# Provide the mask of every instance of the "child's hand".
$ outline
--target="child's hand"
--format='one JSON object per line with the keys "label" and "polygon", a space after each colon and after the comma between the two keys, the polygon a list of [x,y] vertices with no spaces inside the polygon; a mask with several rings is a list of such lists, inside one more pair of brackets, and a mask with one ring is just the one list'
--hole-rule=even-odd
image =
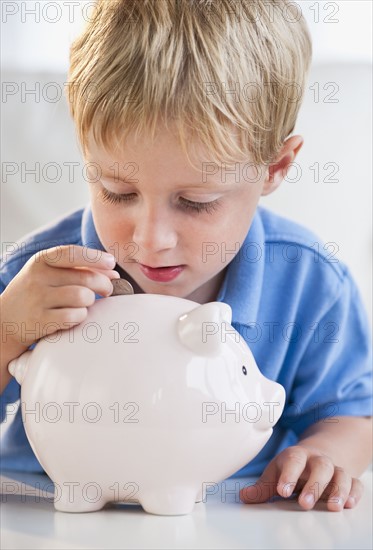
{"label": "child's hand", "polygon": [[87,308],[95,302],[95,293],[108,297],[114,289],[110,279],[119,278],[119,274],[113,270],[116,261],[110,254],[76,245],[65,245],[43,250],[31,257],[6,288],[1,296],[2,314],[2,341],[15,349],[26,349],[43,336],[52,334],[60,328],[67,329],[83,321],[86,317],[88,312]]}
{"label": "child's hand", "polygon": [[[286,448],[273,459],[265,469],[255,485],[243,488],[240,492],[240,497],[243,502],[255,504],[266,501],[276,494],[286,498],[294,492],[301,491],[298,500],[301,507],[307,510],[312,508],[317,500],[326,501],[328,511],[339,511],[344,508],[352,508],[357,504],[363,493],[363,485],[359,479],[353,478],[344,469],[334,465],[331,458],[317,450],[299,445]],[[307,497],[310,493],[312,499],[308,502]]]}

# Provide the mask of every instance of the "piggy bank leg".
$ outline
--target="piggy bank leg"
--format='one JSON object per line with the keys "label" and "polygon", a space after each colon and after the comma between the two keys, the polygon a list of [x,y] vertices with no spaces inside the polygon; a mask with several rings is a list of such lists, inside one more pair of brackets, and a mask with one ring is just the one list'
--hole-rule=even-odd
{"label": "piggy bank leg", "polygon": [[192,513],[198,492],[198,488],[175,488],[175,487],[167,489],[163,487],[158,490],[151,491],[147,491],[138,496],[139,501],[144,510],[149,513],[159,515],[183,515]]}
{"label": "piggy bank leg", "polygon": [[206,496],[206,491],[204,485],[203,488],[202,486],[198,492],[195,502],[198,503],[199,503],[205,500]]}
{"label": "piggy bank leg", "polygon": [[76,513],[91,512],[97,511],[103,508],[107,502],[107,499],[103,498],[101,495],[96,498],[86,498],[89,496],[82,494],[81,485],[68,482],[55,483],[55,489],[54,506],[57,511]]}

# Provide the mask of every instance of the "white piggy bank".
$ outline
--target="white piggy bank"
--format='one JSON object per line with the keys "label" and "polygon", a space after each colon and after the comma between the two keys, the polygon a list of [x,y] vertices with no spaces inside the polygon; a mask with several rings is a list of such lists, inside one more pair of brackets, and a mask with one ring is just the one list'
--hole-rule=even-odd
{"label": "white piggy bank", "polygon": [[231,308],[227,304],[216,302],[201,305],[185,299],[153,294],[137,294],[99,299],[89,310],[86,320],[73,328],[57,332],[40,340],[35,348],[10,363],[9,370],[21,385],[21,404],[24,427],[34,453],[55,485],[54,505],[57,510],[69,512],[87,512],[101,509],[108,502],[139,502],[146,512],[164,515],[188,514],[204,495],[204,487],[229,477],[255,457],[269,439],[284,407],[285,393],[283,387],[261,375],[248,345],[231,325]]}

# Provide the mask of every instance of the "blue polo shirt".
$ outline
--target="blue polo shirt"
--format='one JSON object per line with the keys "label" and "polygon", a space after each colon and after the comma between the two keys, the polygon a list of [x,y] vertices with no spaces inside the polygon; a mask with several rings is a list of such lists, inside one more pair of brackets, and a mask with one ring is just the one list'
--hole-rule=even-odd
{"label": "blue polo shirt", "polygon": [[[227,303],[232,307],[234,328],[240,333],[251,349],[261,372],[267,377],[280,383],[286,390],[286,401],[283,414],[274,429],[271,438],[256,458],[234,475],[260,475],[270,460],[286,447],[296,444],[303,431],[316,421],[331,422],[336,415],[372,416],[372,351],[369,323],[356,285],[347,267],[330,254],[316,235],[302,226],[259,206],[245,240],[236,256],[228,250],[219,250],[228,266],[217,300]],[[1,272],[1,292],[33,254],[40,250],[63,244],[75,244],[103,250],[95,229],[90,206],[71,213],[23,238],[3,260]],[[1,442],[1,467],[5,470],[43,471],[28,442],[23,426],[20,407],[15,414],[15,402],[20,399],[20,386],[13,377],[1,396],[1,422],[6,421],[6,406],[10,405],[8,417],[14,418]]]}

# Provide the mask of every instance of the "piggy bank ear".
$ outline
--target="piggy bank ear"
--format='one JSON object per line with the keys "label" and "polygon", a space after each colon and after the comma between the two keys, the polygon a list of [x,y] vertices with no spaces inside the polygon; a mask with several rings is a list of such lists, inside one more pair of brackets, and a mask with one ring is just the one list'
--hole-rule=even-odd
{"label": "piggy bank ear", "polygon": [[24,352],[21,356],[11,361],[8,366],[8,370],[11,375],[14,376],[19,384],[23,384],[22,383],[27,372],[28,364],[32,353],[33,352],[29,350]]}
{"label": "piggy bank ear", "polygon": [[189,349],[196,354],[207,356],[217,356],[221,353],[227,332],[235,332],[230,324],[232,319],[232,311],[230,305],[220,302],[213,302],[201,305],[189,312],[179,317],[177,329],[181,342]]}

